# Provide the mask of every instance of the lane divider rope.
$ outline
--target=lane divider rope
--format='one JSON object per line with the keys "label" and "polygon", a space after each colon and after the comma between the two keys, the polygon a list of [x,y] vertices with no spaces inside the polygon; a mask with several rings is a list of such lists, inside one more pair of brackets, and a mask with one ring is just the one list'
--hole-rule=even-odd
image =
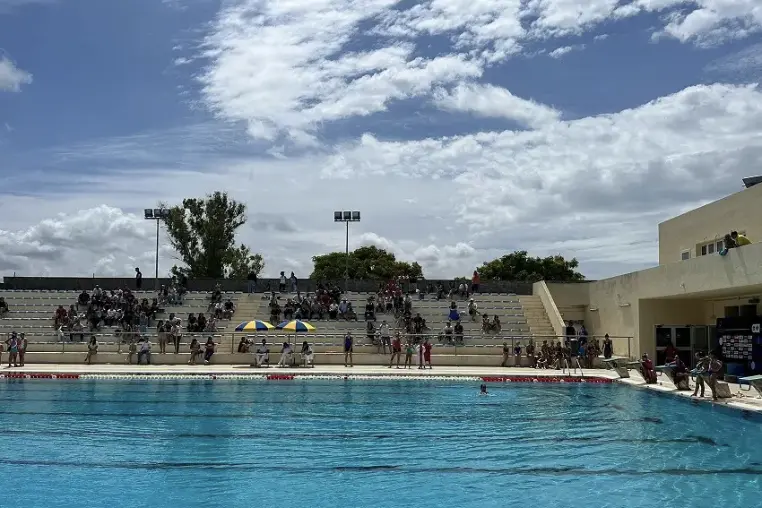
{"label": "lane divider rope", "polygon": [[326,380],[399,381],[445,381],[507,383],[578,383],[607,384],[614,383],[613,379],[606,378],[571,376],[468,376],[446,375],[441,376],[429,375],[405,375],[383,374],[376,375],[332,374],[211,374],[204,373],[192,374],[187,373],[167,374],[153,374],[149,373],[141,374],[85,374],[63,373],[6,372],[0,374],[0,379],[92,380],[250,380],[284,381],[305,380]]}

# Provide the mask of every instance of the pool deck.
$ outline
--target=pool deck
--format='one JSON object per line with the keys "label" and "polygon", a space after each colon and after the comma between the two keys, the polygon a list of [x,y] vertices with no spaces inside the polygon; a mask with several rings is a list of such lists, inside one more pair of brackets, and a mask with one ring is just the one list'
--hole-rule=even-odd
{"label": "pool deck", "polygon": [[[269,376],[276,379],[302,376],[335,378],[339,377],[360,378],[396,378],[467,379],[476,381],[482,378],[498,382],[510,378],[517,381],[546,381],[563,379],[567,375],[558,370],[539,370],[528,368],[478,367],[435,367],[431,369],[399,369],[382,366],[366,366],[345,367],[338,365],[319,365],[312,368],[256,368],[246,365],[141,365],[29,364],[24,367],[0,367],[0,377],[36,376],[70,376],[115,377],[198,376],[207,378],[216,376],[241,378]],[[647,385],[639,374],[633,371],[629,379],[619,379],[615,371],[603,369],[585,369],[581,374],[579,370],[571,372],[572,377],[592,380],[599,379],[611,381],[672,396],[681,397],[699,403],[716,404],[739,410],[762,414],[762,398],[753,390],[745,391],[737,384],[728,384],[734,397],[714,402],[711,398],[711,392],[707,386],[705,398],[691,398],[692,391],[677,391],[672,383],[664,376],[660,376],[657,384]]]}

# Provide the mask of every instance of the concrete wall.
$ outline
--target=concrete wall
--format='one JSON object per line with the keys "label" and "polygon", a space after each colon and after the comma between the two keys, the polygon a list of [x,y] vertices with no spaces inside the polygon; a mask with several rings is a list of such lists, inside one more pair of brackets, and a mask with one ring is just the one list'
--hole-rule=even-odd
{"label": "concrete wall", "polygon": [[712,315],[719,316],[710,298],[716,298],[711,292],[735,292],[739,295],[762,291],[762,243],[733,250],[726,256],[713,255],[665,265],[646,270],[599,281],[589,284],[589,306],[597,311],[588,310],[586,320],[592,333],[597,334],[607,333],[620,336],[633,335],[639,352],[654,353],[654,324],[713,324]]}
{"label": "concrete wall", "polygon": [[762,242],[730,251],[727,256],[712,255],[664,265],[607,279],[581,284],[546,283],[549,293],[565,320],[578,319],[584,320],[589,332],[595,335],[609,334],[620,337],[633,336],[632,354],[655,353],[655,337],[654,328],[656,324],[673,325],[678,324],[713,325],[718,317],[724,317],[725,305],[747,305],[749,297],[762,295]]}
{"label": "concrete wall", "polygon": [[548,286],[544,280],[533,284],[533,295],[539,296],[541,302],[553,329],[555,337],[557,337],[565,335],[565,324],[562,316],[558,309],[554,299],[549,290]]}
{"label": "concrete wall", "polygon": [[587,321],[587,311],[589,307],[589,285],[594,282],[572,283],[563,283],[547,282],[546,284],[556,306],[564,321]]}
{"label": "concrete wall", "polygon": [[[128,287],[134,289],[135,283],[134,278],[65,277],[4,277],[4,289],[38,290],[91,290],[97,285],[105,289],[114,289]],[[190,280],[188,289],[192,291],[211,291],[219,281],[224,291],[247,291],[248,285],[247,281],[225,279],[219,280],[201,279],[199,280]],[[481,292],[513,293],[521,295],[532,295],[532,283],[501,281],[486,281],[481,284]],[[379,286],[379,281],[348,280],[348,290],[354,292],[375,292]],[[316,281],[308,279],[299,279],[299,289],[303,291],[315,291]],[[275,279],[260,279],[258,286],[260,291],[264,290],[269,284],[273,290],[277,290],[279,281]],[[452,281],[427,280],[418,282],[417,287],[423,288],[430,283],[435,284],[442,282],[446,287]],[[147,277],[144,273],[143,289],[153,289],[155,285],[155,279]],[[169,283],[169,279],[159,279],[160,285]],[[343,288],[345,281],[332,281]],[[414,290],[416,285],[411,283],[409,289]]]}
{"label": "concrete wall", "polygon": [[709,241],[722,239],[725,235],[733,230],[746,231],[748,237],[754,242],[762,241],[762,191],[762,183],[683,214],[659,224],[659,265],[681,261],[681,251],[690,249],[692,258],[697,256],[697,247]]}

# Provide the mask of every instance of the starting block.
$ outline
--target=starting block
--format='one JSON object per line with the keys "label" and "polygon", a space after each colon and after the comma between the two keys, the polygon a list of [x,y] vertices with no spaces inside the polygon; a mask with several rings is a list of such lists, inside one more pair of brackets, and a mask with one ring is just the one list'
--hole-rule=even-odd
{"label": "starting block", "polygon": [[753,376],[739,378],[740,383],[741,382],[747,383],[756,390],[759,395],[762,396],[762,375],[757,375]]}
{"label": "starting block", "polygon": [[607,359],[599,356],[607,369],[613,370],[618,374],[620,378],[628,378],[630,377],[627,359],[623,357],[612,357]]}
{"label": "starting block", "polygon": [[675,368],[667,365],[662,365],[660,366],[656,366],[655,370],[663,374],[676,386],[677,390],[690,390],[690,388],[687,376],[679,382],[675,382]]}

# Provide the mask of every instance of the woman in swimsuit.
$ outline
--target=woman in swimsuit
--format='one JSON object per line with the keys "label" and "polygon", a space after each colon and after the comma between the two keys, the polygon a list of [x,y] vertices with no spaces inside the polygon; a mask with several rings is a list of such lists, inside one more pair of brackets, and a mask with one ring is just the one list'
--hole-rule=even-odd
{"label": "woman in swimsuit", "polygon": [[400,357],[402,348],[401,341],[399,333],[397,333],[391,345],[392,353],[390,361],[389,368],[391,368],[396,356],[396,368],[399,369]]}
{"label": "woman in swimsuit", "polygon": [[423,359],[422,368],[426,369],[425,368],[425,364],[428,364],[429,368],[432,369],[431,362],[431,354],[432,344],[428,342],[428,338],[424,342],[422,350],[423,350]]}
{"label": "woman in swimsuit", "polygon": [[9,338],[6,343],[8,347],[9,355],[9,367],[13,366],[17,366],[18,344],[18,339],[16,333],[12,332],[11,336]]}
{"label": "woman in swimsuit", "polygon": [[25,363],[24,359],[26,351],[28,347],[28,341],[26,338],[24,333],[20,334],[18,355],[19,359],[19,363],[21,367],[24,367]]}
{"label": "woman in swimsuit", "polygon": [[[344,353],[345,367],[350,366],[348,367],[353,367],[353,339],[352,334],[348,332],[345,336],[344,341]],[[349,359],[349,365],[346,363]]]}

